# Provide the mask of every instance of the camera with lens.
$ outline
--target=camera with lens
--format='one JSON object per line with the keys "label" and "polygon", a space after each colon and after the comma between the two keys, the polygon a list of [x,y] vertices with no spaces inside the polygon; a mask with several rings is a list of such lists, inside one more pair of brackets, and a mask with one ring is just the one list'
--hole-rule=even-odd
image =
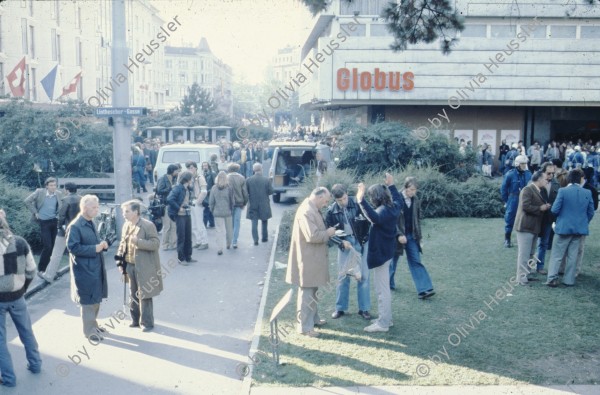
{"label": "camera with lens", "polygon": [[126,265],[125,256],[123,255],[115,255],[114,258],[117,267],[122,267],[123,272],[127,271],[126,270]]}

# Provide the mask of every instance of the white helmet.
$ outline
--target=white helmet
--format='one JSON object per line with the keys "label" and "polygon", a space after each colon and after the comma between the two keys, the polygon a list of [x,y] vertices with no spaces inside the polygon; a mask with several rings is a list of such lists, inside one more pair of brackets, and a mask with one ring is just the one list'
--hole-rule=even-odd
{"label": "white helmet", "polygon": [[523,155],[520,155],[516,157],[514,162],[515,164],[515,166],[517,166],[521,164],[526,164],[528,163],[528,159],[527,156]]}

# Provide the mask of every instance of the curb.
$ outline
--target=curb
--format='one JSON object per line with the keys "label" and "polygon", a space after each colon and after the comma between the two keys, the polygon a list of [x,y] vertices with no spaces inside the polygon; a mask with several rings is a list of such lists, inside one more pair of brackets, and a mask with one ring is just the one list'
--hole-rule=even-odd
{"label": "curb", "polygon": [[245,395],[249,395],[251,390],[252,377],[254,364],[253,363],[254,357],[258,350],[258,347],[261,334],[266,302],[269,289],[271,275],[274,264],[275,253],[277,248],[280,224],[279,222],[274,238],[274,242],[269,260],[269,264],[264,284],[263,291],[255,325],[252,341],[248,357],[249,360],[248,365],[249,369],[248,374],[244,377],[240,394]]}
{"label": "curb", "polygon": [[[42,281],[41,283],[27,291],[24,296],[26,300],[28,299],[48,286],[52,284],[52,283],[47,283],[46,281]],[[63,268],[58,271],[53,282],[53,283],[57,281],[65,274],[69,272],[70,268],[67,264],[67,266]],[[37,273],[36,271],[36,275],[37,277]]]}

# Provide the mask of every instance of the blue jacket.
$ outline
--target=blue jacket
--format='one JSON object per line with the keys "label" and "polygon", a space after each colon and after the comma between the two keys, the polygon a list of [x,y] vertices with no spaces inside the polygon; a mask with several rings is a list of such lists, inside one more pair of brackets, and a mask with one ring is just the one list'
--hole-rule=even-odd
{"label": "blue jacket", "polygon": [[555,233],[561,235],[589,235],[589,229],[588,225],[594,215],[594,207],[591,192],[576,184],[571,184],[566,187],[559,189],[557,197],[551,209],[552,213],[557,217],[555,229]]}
{"label": "blue jacket", "polygon": [[508,202],[509,197],[513,196],[517,201],[521,190],[528,184],[530,180],[532,175],[529,170],[525,170],[524,172],[520,172],[515,168],[509,171],[505,176],[501,188],[501,192],[502,198],[504,202]]}
{"label": "blue jacket", "polygon": [[174,222],[178,215],[180,209],[185,199],[185,194],[190,191],[181,184],[177,183],[172,189],[167,197],[168,211],[168,215]]}
{"label": "blue jacket", "polygon": [[71,294],[73,301],[82,305],[99,304],[103,298],[107,298],[108,294],[105,265],[103,252],[97,253],[96,246],[100,241],[95,230],[93,222],[86,220],[82,215],[78,215],[75,220],[71,223],[67,229],[66,237],[67,247],[70,253],[71,283]]}
{"label": "blue jacket", "polygon": [[402,196],[399,193],[395,185],[391,185],[389,189],[391,193],[393,202],[393,207],[380,205],[377,209],[373,209],[368,202],[364,199],[359,203],[365,215],[373,224],[369,233],[369,245],[367,257],[367,262],[369,269],[375,268],[383,265],[384,263],[393,258],[396,250],[397,224],[398,218],[400,214]]}

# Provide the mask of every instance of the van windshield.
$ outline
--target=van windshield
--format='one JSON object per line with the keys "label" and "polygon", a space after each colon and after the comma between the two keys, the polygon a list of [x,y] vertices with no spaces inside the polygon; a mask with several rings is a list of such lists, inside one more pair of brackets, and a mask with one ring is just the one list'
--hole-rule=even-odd
{"label": "van windshield", "polygon": [[193,161],[197,163],[201,163],[200,153],[197,151],[164,151],[162,158],[162,163],[183,163],[189,161]]}

